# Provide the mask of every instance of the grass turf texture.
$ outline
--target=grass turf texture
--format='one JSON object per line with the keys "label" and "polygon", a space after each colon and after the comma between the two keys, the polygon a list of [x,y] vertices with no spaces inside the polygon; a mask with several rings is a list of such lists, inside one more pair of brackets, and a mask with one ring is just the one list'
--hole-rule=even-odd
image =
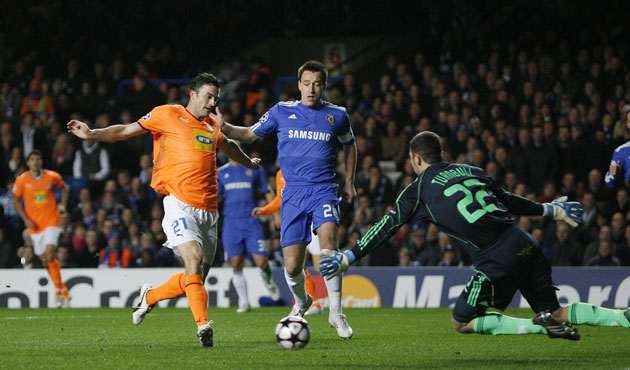
{"label": "grass turf texture", "polygon": [[[516,336],[464,335],[456,333],[449,324],[451,309],[347,309],[348,320],[355,332],[354,339],[343,341],[327,323],[327,314],[307,317],[311,330],[311,340],[303,350],[284,350],[275,341],[274,331],[276,323],[289,312],[290,307],[253,309],[250,313],[238,314],[232,309],[210,309],[210,317],[213,321],[215,348],[202,348],[197,340],[195,323],[189,310],[173,308],[153,310],[141,325],[132,325],[130,309],[32,309],[18,310],[0,309],[0,368],[214,368],[353,368],[360,369],[383,368],[571,368],[628,368],[630,364],[630,329],[580,326],[581,341],[575,342],[538,335]],[[530,310],[510,309],[505,314],[520,317],[532,317]]]}

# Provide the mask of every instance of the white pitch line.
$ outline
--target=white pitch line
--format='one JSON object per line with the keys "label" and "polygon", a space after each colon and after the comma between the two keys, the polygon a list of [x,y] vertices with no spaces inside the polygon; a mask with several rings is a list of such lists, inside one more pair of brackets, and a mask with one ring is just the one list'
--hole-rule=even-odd
{"label": "white pitch line", "polygon": [[[48,319],[72,318],[88,318],[103,317],[104,315],[95,316],[95,315],[73,315],[69,316],[35,316],[13,317],[6,317],[2,319],[9,320],[18,320],[23,319],[27,320]],[[112,315],[107,315],[110,316],[114,316]]]}
{"label": "white pitch line", "polygon": [[[80,319],[86,318],[88,319],[95,318],[114,317],[118,318],[121,315],[72,315],[68,316],[65,315],[61,316],[34,316],[12,317],[14,316],[0,318],[0,319],[5,320],[28,320],[51,319],[65,319],[63,318]],[[159,314],[151,314],[152,317],[156,316],[179,315],[177,314]]]}

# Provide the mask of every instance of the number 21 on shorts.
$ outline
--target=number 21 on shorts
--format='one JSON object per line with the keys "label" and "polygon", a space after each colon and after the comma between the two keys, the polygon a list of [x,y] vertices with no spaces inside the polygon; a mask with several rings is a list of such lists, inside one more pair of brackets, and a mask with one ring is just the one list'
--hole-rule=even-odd
{"label": "number 21 on shorts", "polygon": [[182,217],[183,218],[176,219],[171,225],[173,229],[173,233],[176,234],[180,233],[182,228],[185,230],[189,229],[188,228],[186,220]]}

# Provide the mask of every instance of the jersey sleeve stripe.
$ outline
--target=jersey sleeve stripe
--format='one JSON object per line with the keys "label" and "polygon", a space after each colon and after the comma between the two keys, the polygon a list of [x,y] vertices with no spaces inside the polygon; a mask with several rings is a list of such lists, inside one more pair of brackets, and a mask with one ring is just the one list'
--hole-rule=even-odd
{"label": "jersey sleeve stripe", "polygon": [[391,217],[392,216],[387,215],[384,217],[369,230],[364,237],[359,240],[357,244],[362,247],[368,244],[374,237],[378,232],[382,230],[387,222]]}
{"label": "jersey sleeve stripe", "polygon": [[251,126],[251,128],[252,132],[258,136],[261,136],[257,134],[256,131],[261,125],[261,124],[262,123],[258,122]]}

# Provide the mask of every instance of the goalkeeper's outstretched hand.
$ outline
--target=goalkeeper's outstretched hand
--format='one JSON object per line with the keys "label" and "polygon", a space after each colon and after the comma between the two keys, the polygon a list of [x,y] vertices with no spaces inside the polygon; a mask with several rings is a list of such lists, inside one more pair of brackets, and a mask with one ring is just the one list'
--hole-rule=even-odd
{"label": "goalkeeper's outstretched hand", "polygon": [[342,253],[341,252],[327,249],[322,249],[322,257],[319,261],[319,273],[328,280],[336,276],[341,274],[347,270],[351,264],[355,262],[356,258],[354,254],[350,249]]}
{"label": "goalkeeper's outstretched hand", "polygon": [[549,203],[543,203],[544,211],[543,216],[549,217],[553,217],[554,220],[563,221],[573,227],[576,227],[583,222],[583,205],[579,202],[567,202],[568,196],[563,196]]}

